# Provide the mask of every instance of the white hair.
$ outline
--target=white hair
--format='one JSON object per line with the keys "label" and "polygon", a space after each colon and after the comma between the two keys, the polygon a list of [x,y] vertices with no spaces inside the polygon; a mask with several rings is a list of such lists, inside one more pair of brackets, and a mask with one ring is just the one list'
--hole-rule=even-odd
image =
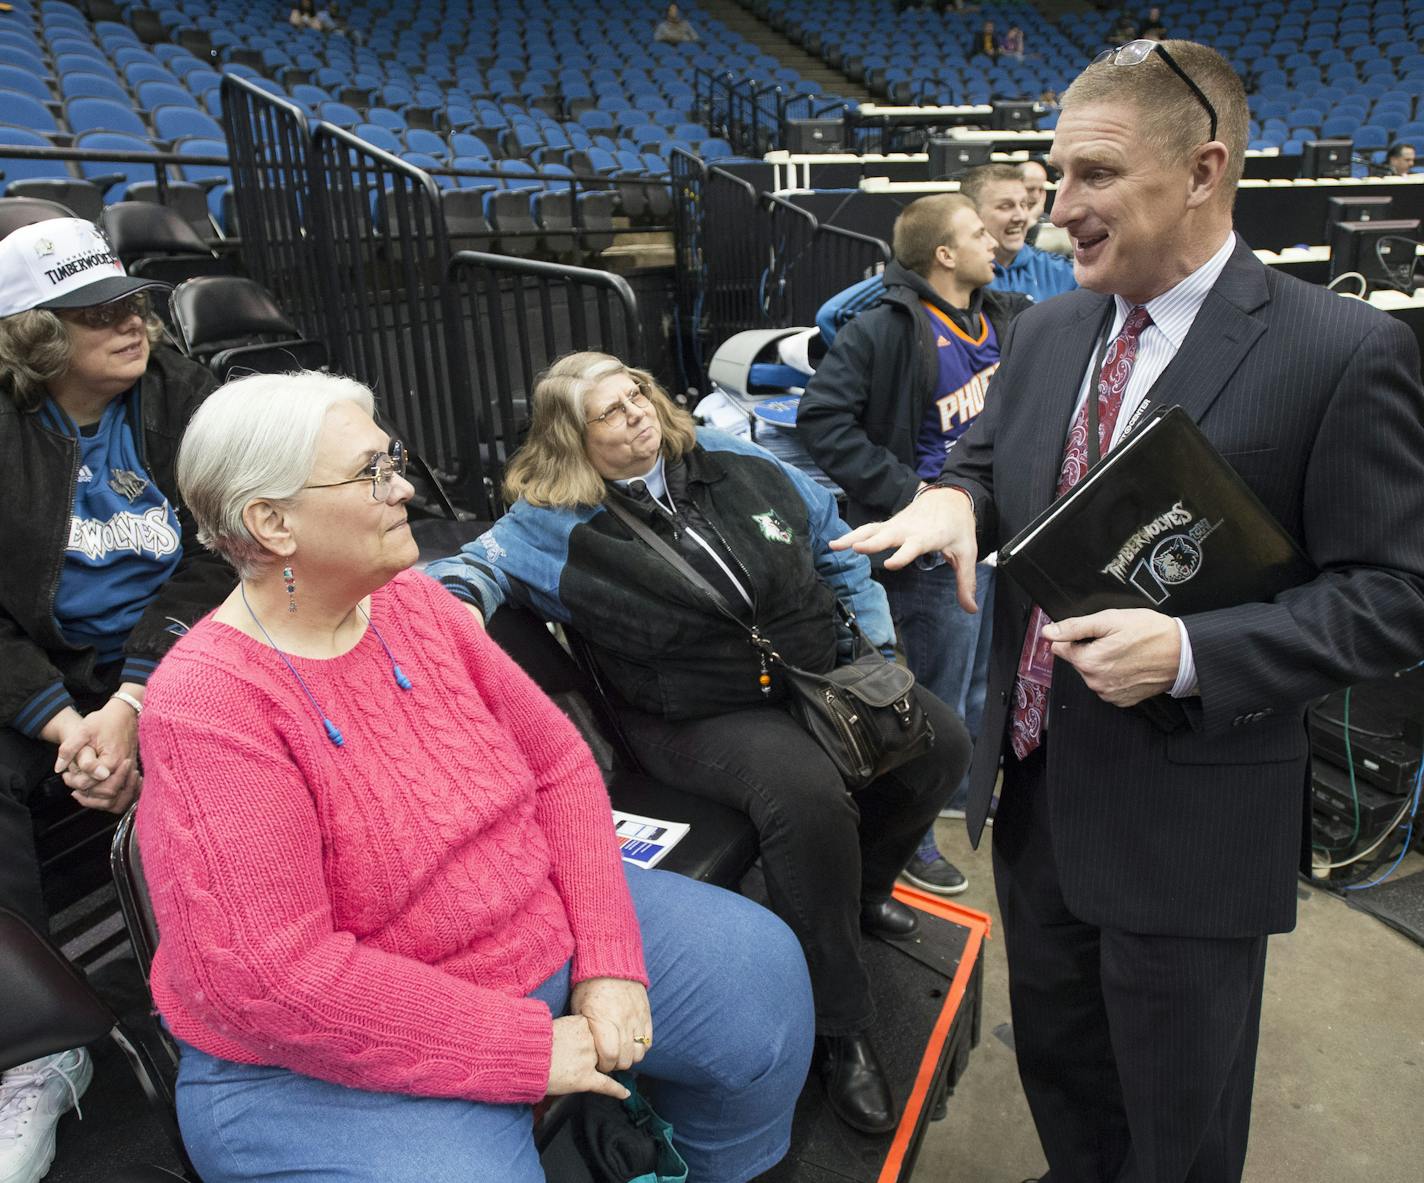
{"label": "white hair", "polygon": [[370,389],[353,379],[308,370],[281,374],[248,376],[227,383],[202,402],[183,435],[177,462],[178,489],[198,525],[198,541],[230,562],[242,578],[251,578],[274,559],[249,531],[242,517],[246,506],[257,498],[279,503],[294,496],[308,480],[316,459],[319,436],[328,410],[336,403],[351,402],[372,415],[374,403]]}

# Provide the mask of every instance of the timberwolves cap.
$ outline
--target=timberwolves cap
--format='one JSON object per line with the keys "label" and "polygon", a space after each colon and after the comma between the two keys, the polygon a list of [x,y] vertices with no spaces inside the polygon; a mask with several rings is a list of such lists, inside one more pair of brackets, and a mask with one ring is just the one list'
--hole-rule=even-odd
{"label": "timberwolves cap", "polygon": [[50,219],[16,229],[0,241],[0,317],[29,310],[76,308],[108,303],[143,289],[170,289],[169,284],[128,276],[100,229],[91,222],[77,218]]}

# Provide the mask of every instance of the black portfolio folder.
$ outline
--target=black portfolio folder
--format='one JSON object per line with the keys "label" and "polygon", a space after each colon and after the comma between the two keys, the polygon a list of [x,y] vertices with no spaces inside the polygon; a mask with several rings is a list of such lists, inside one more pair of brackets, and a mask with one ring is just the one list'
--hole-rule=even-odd
{"label": "black portfolio folder", "polygon": [[1017,581],[1054,621],[1112,608],[1147,607],[1175,617],[1271,598],[1314,577],[1316,569],[1272,515],[1181,408],[1159,409],[999,552],[998,567]]}

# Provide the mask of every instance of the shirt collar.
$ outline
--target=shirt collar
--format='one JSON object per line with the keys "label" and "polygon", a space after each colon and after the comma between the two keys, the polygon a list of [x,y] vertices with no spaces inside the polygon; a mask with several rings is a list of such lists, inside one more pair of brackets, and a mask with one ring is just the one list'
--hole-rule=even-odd
{"label": "shirt collar", "polygon": [[[1219,277],[1235,248],[1236,236],[1232,230],[1216,253],[1200,267],[1171,288],[1146,303],[1145,307],[1152,320],[1152,324],[1168,338],[1174,349],[1179,349],[1201,305]],[[1119,329],[1133,307],[1119,294],[1116,300],[1116,325]]]}
{"label": "shirt collar", "polygon": [[631,481],[637,480],[643,482],[650,494],[656,499],[660,499],[666,495],[667,486],[665,470],[664,458],[660,453],[655,463],[648,472],[640,476],[614,480],[613,484],[626,491]]}

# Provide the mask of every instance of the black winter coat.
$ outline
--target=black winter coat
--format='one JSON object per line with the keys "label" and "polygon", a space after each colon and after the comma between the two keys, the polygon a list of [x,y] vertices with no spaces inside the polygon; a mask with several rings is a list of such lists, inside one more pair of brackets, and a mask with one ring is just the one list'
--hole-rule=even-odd
{"label": "black winter coat", "polygon": [[[853,527],[890,517],[911,502],[921,481],[915,470],[915,446],[920,427],[937,390],[938,366],[935,344],[920,302],[929,300],[960,321],[965,313],[944,305],[923,278],[893,261],[885,270],[886,291],[879,301],[838,331],[833,346],[809,382],[798,409],[797,432],[819,466],[847,492],[846,521]],[[998,340],[1002,343],[1010,320],[1032,302],[1026,295],[983,289],[978,293],[979,308],[992,324]]]}

